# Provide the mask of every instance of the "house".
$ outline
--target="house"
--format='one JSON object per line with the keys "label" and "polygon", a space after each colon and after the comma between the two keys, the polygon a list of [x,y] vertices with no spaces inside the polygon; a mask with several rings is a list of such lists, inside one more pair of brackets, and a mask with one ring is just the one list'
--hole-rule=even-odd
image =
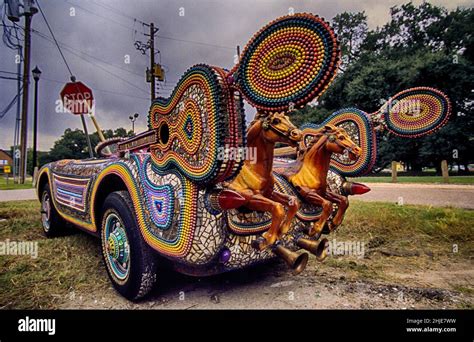
{"label": "house", "polygon": [[5,165],[13,165],[13,160],[9,153],[4,150],[0,149],[0,169],[3,174],[3,169]]}

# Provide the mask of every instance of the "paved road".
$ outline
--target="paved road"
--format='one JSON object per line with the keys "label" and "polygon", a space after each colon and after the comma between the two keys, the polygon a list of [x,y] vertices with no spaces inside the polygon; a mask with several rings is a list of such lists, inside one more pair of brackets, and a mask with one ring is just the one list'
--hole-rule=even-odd
{"label": "paved road", "polygon": [[[397,203],[402,199],[404,204],[416,204],[438,206],[438,207],[449,206],[463,208],[474,209],[474,186],[466,185],[417,184],[367,183],[366,183],[371,189],[371,191],[361,196],[355,196],[354,199],[366,201],[377,201]],[[4,201],[25,200],[36,200],[36,194],[34,189],[24,189],[20,190],[0,190],[0,202]]]}
{"label": "paved road", "polygon": [[377,201],[397,203],[401,200],[405,204],[411,204],[430,205],[438,207],[452,206],[461,208],[474,209],[474,186],[469,185],[433,184],[402,184],[380,183],[364,183],[371,188],[371,191],[361,196],[354,196],[355,199],[366,201]]}
{"label": "paved road", "polygon": [[36,194],[36,192],[34,188],[30,189],[8,190],[0,190],[0,202],[12,201],[21,200],[32,200],[37,199]]}

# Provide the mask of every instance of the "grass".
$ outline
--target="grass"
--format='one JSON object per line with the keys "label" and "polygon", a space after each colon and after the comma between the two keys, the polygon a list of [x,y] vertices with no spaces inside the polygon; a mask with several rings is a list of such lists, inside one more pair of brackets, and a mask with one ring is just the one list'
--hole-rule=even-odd
{"label": "grass", "polygon": [[[446,286],[447,290],[473,295],[472,277],[466,284],[469,275],[459,276],[454,274],[459,271],[470,270],[474,253],[474,211],[454,208],[441,208],[413,205],[399,206],[395,204],[378,202],[365,202],[352,200],[343,223],[331,237],[339,241],[364,241],[366,257],[360,259],[356,256],[330,257],[321,266],[321,270],[333,275],[337,269],[348,278],[354,280],[368,279],[391,284],[405,284],[405,277],[417,279],[414,283],[425,283],[430,281],[422,279],[424,272],[453,271],[450,280]],[[387,257],[377,252],[382,250],[404,255]],[[471,305],[468,301],[460,301],[459,308]],[[438,283],[443,283],[442,278]]]}
{"label": "grass", "polygon": [[[444,183],[442,176],[401,176],[397,177],[397,183],[417,183],[440,184]],[[359,182],[366,183],[391,183],[391,177],[379,176],[381,177],[363,177],[353,178],[352,180]],[[449,184],[474,184],[474,176],[449,176]]]}
{"label": "grass", "polygon": [[[329,274],[333,274],[338,271],[348,278],[394,281],[390,278],[389,271],[395,269],[400,273],[413,274],[432,268],[441,263],[450,266],[459,263],[469,263],[474,252],[474,211],[450,208],[435,208],[423,206],[398,206],[394,204],[352,201],[343,224],[336,232],[331,235],[329,239],[360,241],[368,242],[380,239],[381,247],[399,250],[410,251],[416,250],[421,252],[421,257],[385,257],[378,255],[372,255],[368,258],[359,259],[355,257],[331,257],[317,267]],[[0,223],[0,241],[10,240],[38,241],[39,249],[38,258],[34,259],[28,256],[0,256],[0,308],[30,309],[35,308],[53,309],[60,307],[74,294],[89,293],[99,293],[103,291],[113,291],[101,259],[99,243],[97,239],[80,232],[59,238],[47,239],[43,236],[40,222],[39,203],[35,201],[19,201],[17,202],[0,202],[0,217],[7,220]],[[469,284],[453,284],[452,290],[471,295],[473,290]],[[453,253],[452,244],[456,244],[460,247],[458,253]],[[460,307],[468,304],[461,302]]]}
{"label": "grass", "polygon": [[15,308],[20,309],[39,308],[43,309],[56,308],[75,292],[89,292],[94,289],[110,286],[105,269],[102,264],[98,240],[85,234],[79,232],[66,236],[47,240],[42,233],[38,201],[21,201],[0,203],[0,218],[6,218],[7,222],[0,222],[0,241],[38,241],[38,258],[34,259],[29,256],[0,256],[0,308]]}
{"label": "grass", "polygon": [[3,175],[1,178],[0,176],[0,190],[4,190],[23,189],[29,189],[33,188],[32,183],[32,178],[26,179],[24,184],[15,184],[12,176],[9,178],[8,185],[6,179]]}

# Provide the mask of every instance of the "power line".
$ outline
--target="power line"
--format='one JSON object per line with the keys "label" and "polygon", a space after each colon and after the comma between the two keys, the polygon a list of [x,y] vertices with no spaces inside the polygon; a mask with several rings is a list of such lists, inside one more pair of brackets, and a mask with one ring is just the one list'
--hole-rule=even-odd
{"label": "power line", "polygon": [[45,15],[42,9],[38,0],[36,2],[36,3],[40,11],[45,22],[52,37],[53,38],[56,45],[65,64],[69,72],[71,77],[73,77],[73,74],[66,60],[53,32]]}
{"label": "power line", "polygon": [[0,76],[0,79],[13,80],[17,80],[17,81],[21,79],[18,77],[12,77],[4,76]]}
{"label": "power line", "polygon": [[17,75],[19,73],[15,72],[7,71],[0,70],[0,73],[4,73]]}
{"label": "power line", "polygon": [[[128,94],[109,90],[101,89],[94,87],[94,93],[95,91],[100,92],[107,93],[119,96],[125,96],[142,100],[146,100],[148,103],[149,99],[147,98],[141,97]],[[64,84],[64,82],[62,81],[57,80],[43,77],[41,77],[41,80],[45,80],[46,81],[55,83],[60,84]]]}
{"label": "power line", "polygon": [[[69,72],[71,77],[74,76],[61,49],[57,40],[46,17],[43,12],[38,1],[37,0],[38,7],[49,30],[56,46],[58,49]],[[74,52],[70,50],[69,52],[88,62],[92,64],[113,76],[134,87],[142,91],[144,91],[143,89],[137,86],[125,79],[120,77],[99,65],[96,64],[83,58],[79,55],[75,54]],[[45,35],[40,33],[40,35],[43,35],[43,38],[48,39]],[[40,32],[35,30],[36,32],[38,33]]]}
{"label": "power line", "polygon": [[[92,59],[94,59],[109,66],[129,73],[139,77],[143,77],[143,75],[117,65],[105,60],[89,54],[83,51],[65,43],[63,41],[57,40],[58,43],[67,50],[72,50],[76,52],[84,55]],[[31,29],[31,31],[40,37],[54,43],[47,35],[37,30],[33,29]]]}
{"label": "power line", "polygon": [[157,38],[181,42],[194,44],[199,45],[207,46],[211,47],[224,49],[235,50],[235,48],[221,45],[217,45],[209,43],[181,39],[170,37],[165,36],[157,35]]}
{"label": "power line", "polygon": [[133,21],[136,21],[142,24],[145,24],[145,22],[136,18],[133,17],[109,5],[102,4],[92,0],[89,1],[93,2],[97,6],[99,6],[107,10],[114,12],[114,13],[122,16]]}
{"label": "power line", "polygon": [[[105,60],[89,54],[79,49],[73,47],[63,42],[58,40],[58,41],[61,45],[67,49],[72,50],[76,52],[84,55],[88,57],[89,58],[96,60],[107,65],[121,70],[140,77],[143,77],[143,75],[137,73],[117,65]],[[49,37],[43,33],[32,28],[32,32],[43,38],[49,40]]]}
{"label": "power line", "polygon": [[22,93],[22,92],[18,93],[17,93],[8,105],[4,109],[0,111],[0,119],[3,119],[5,116],[15,104],[19,99]]}
{"label": "power line", "polygon": [[[186,43],[212,47],[231,50],[235,50],[235,47],[226,46],[197,41],[191,40],[180,39],[178,38],[160,35],[157,35],[158,38]],[[135,31],[135,28],[131,27],[105,16],[100,15],[81,6],[73,3],[68,0],[64,0],[68,3],[79,8],[84,11],[103,19],[111,22],[122,27],[130,30]],[[133,20],[136,20],[140,22],[144,25],[148,25],[142,22],[135,18],[129,17]]]}
{"label": "power line", "polygon": [[86,12],[103,19],[108,20],[111,22],[115,23],[115,24],[127,29],[132,30],[133,30],[133,28],[129,26],[123,24],[110,18],[100,15],[81,6],[77,4],[73,3],[68,0],[66,0],[64,1]]}
{"label": "power line", "polygon": [[[90,64],[100,69],[114,77],[118,79],[135,88],[144,92],[148,92],[147,91],[140,87],[123,78],[112,72],[108,70],[100,65],[89,60],[71,50],[66,47],[65,50],[81,59]],[[46,40],[51,43],[53,43],[48,36],[42,36],[44,35],[38,33],[38,31],[32,31],[36,33],[37,33],[39,37],[40,37]]]}

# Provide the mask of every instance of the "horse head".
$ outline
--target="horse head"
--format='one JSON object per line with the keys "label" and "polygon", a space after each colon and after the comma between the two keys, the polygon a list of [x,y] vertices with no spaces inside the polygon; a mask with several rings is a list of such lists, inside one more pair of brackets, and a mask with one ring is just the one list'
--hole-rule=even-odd
{"label": "horse head", "polygon": [[302,138],[302,133],[290,120],[288,116],[283,113],[274,112],[267,115],[261,115],[257,118],[262,121],[262,133],[265,140],[272,143],[276,143],[278,142],[288,144],[292,146],[297,146],[298,142],[300,142]]}
{"label": "horse head", "polygon": [[361,155],[362,149],[355,143],[352,140],[348,134],[345,129],[332,125],[328,124],[323,127],[322,133],[327,136],[326,149],[333,153],[339,154],[343,154],[347,152],[350,159],[355,161]]}

